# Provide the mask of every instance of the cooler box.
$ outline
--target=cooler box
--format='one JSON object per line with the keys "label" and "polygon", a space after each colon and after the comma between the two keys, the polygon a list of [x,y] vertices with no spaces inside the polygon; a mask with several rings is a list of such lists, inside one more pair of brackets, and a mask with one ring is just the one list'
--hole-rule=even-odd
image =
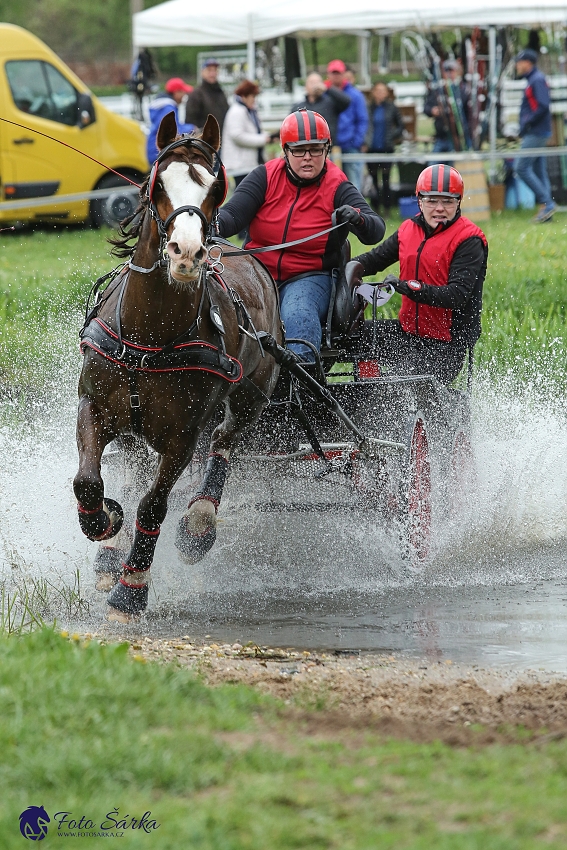
{"label": "cooler box", "polygon": [[400,217],[403,219],[407,219],[413,217],[419,213],[419,208],[417,198],[413,196],[411,197],[403,197],[399,198],[399,207]]}

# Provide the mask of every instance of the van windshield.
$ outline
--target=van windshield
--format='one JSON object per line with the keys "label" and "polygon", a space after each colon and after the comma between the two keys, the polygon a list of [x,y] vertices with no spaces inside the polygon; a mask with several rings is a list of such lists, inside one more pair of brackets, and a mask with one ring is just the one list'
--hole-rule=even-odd
{"label": "van windshield", "polygon": [[17,108],[23,112],[72,126],[78,124],[78,93],[68,80],[51,64],[37,60],[18,60],[6,62],[6,71],[13,99]]}

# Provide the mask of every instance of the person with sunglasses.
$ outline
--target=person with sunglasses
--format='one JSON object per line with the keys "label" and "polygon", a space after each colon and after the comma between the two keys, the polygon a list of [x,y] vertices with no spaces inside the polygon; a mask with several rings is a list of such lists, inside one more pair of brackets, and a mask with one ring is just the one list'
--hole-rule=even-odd
{"label": "person with sunglasses", "polygon": [[478,226],[462,215],[460,206],[464,190],[463,178],[456,169],[446,164],[430,165],[419,174],[416,186],[420,214],[403,222],[396,232],[374,249],[353,259],[346,267],[347,281],[354,287],[367,275],[374,275],[399,261],[399,274],[388,274],[383,282],[403,296],[398,319],[378,321],[376,329],[367,321],[361,333],[363,347],[377,337],[379,359],[384,367],[397,374],[432,374],[445,385],[454,380],[464,365],[467,350],[472,350],[481,333],[482,290],[487,268],[488,245],[485,235]]}
{"label": "person with sunglasses", "polygon": [[294,343],[288,346],[306,363],[315,363],[315,352],[321,348],[322,326],[326,321],[333,287],[333,279],[341,265],[341,252],[349,233],[354,233],[363,244],[369,245],[382,240],[385,230],[384,222],[370,207],[346,176],[328,157],[331,145],[331,135],[326,120],[315,111],[301,109],[287,116],[279,130],[283,156],[258,166],[243,179],[228,202],[218,212],[219,235],[226,238],[247,229],[244,247],[250,249],[281,245],[314,236],[308,241],[261,254],[262,261],[272,274],[280,293],[282,319],[285,325],[287,338],[305,340],[309,345]]}

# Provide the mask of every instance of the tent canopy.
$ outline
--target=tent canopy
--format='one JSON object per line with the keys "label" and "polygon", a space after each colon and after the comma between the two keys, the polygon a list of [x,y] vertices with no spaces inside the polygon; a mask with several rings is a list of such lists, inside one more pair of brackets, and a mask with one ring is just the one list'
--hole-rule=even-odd
{"label": "tent canopy", "polygon": [[218,0],[209,14],[191,0],[171,0],[133,15],[133,48],[168,46],[214,46],[244,44],[291,34],[310,35],[346,32],[361,34],[365,32],[461,26],[534,26],[552,23],[567,23],[567,0],[476,0],[464,0],[462,6],[451,0],[399,0],[388,9],[385,4],[377,8],[376,0],[328,0],[323,11],[315,11],[302,0],[267,0],[263,3],[259,0]]}

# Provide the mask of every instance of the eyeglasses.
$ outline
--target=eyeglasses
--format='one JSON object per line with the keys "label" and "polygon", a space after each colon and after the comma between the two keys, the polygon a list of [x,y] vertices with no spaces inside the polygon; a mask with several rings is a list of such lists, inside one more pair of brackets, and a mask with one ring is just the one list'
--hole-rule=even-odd
{"label": "eyeglasses", "polygon": [[420,198],[423,203],[428,207],[433,208],[440,204],[444,207],[449,208],[457,204],[459,200],[458,198],[442,197],[431,197],[429,196],[425,197],[421,196]]}
{"label": "eyeglasses", "polygon": [[314,158],[322,157],[325,152],[325,146],[313,146],[315,147],[299,148],[290,148],[289,150],[291,154],[294,158],[302,158],[308,153]]}

